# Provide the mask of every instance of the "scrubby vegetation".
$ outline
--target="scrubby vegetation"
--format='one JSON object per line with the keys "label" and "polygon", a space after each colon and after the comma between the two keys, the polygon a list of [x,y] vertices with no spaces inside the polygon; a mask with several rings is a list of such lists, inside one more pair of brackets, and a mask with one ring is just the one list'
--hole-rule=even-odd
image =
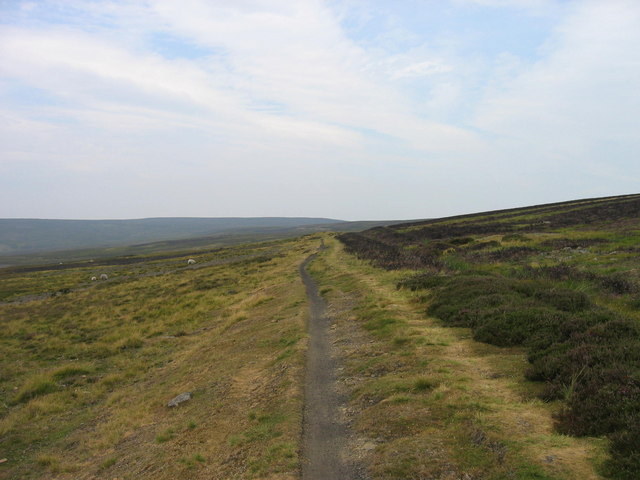
{"label": "scrubby vegetation", "polygon": [[375,229],[358,234],[344,234],[339,237],[348,251],[385,269],[412,269],[418,272],[399,281],[398,287],[420,292],[428,314],[437,317],[449,326],[471,328],[474,339],[502,347],[522,346],[527,349],[529,364],[526,375],[529,379],[544,382],[541,398],[547,401],[562,400],[562,406],[555,417],[558,432],[579,436],[607,436],[610,440],[610,458],[606,463],[606,474],[617,479],[634,479],[640,476],[640,343],[639,284],[640,196],[632,195],[465,216]]}
{"label": "scrubby vegetation", "polygon": [[[433,292],[453,277],[450,269],[421,271],[408,276],[406,271],[382,270],[345,253],[339,242],[327,241],[327,247],[309,267],[322,287],[330,285],[325,295],[336,318],[334,326],[336,354],[342,358],[341,379],[350,399],[347,411],[357,436],[347,450],[364,461],[371,479],[396,480],[402,478],[437,478],[543,480],[601,479],[595,468],[601,464],[606,447],[601,439],[571,437],[553,430],[552,415],[561,401],[546,402],[537,396],[541,384],[524,378],[525,350],[521,347],[499,347],[474,341],[469,328],[450,328],[423,311],[436,298]],[[489,276],[470,271],[469,276]],[[458,244],[473,245],[467,241]]]}
{"label": "scrubby vegetation", "polygon": [[[177,255],[129,257],[121,261],[59,269],[55,266],[25,267],[0,270],[0,458],[0,479],[49,478],[245,478],[295,474],[299,461],[297,450],[301,427],[302,392],[301,385],[304,346],[305,292],[298,278],[298,264],[318,245],[317,238],[263,243]],[[166,403],[182,392],[192,392],[192,399],[172,409]],[[106,281],[89,280],[103,272],[109,273]],[[191,255],[197,259],[195,266],[186,266]]]}

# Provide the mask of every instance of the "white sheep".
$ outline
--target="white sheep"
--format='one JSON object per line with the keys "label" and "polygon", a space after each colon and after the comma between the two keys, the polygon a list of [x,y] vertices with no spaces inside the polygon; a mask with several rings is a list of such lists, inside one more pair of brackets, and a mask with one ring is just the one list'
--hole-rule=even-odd
{"label": "white sheep", "polygon": [[97,277],[96,276],[92,276],[91,279],[91,281],[96,281],[97,279]]}
{"label": "white sheep", "polygon": [[193,259],[188,259],[187,263],[188,265],[192,265],[196,263],[197,262]]}
{"label": "white sheep", "polygon": [[100,275],[100,279],[103,280],[107,280],[108,278],[107,274],[104,274],[104,273]]}

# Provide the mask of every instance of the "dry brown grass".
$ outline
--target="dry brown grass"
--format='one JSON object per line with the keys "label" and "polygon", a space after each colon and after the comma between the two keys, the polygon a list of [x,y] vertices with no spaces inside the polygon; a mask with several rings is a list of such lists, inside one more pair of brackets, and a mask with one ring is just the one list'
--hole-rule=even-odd
{"label": "dry brown grass", "polygon": [[[294,479],[298,475],[305,340],[306,296],[297,272],[298,264],[319,244],[316,237],[221,251],[222,263],[213,258],[200,258],[196,270],[159,262],[135,272],[113,270],[110,281],[81,288],[62,296],[1,306],[4,326],[16,339],[0,345],[6,354],[3,365],[7,370],[0,383],[3,393],[27,391],[53,381],[54,388],[5,407],[0,420],[2,451],[9,460],[0,466],[0,478],[114,479],[235,478]],[[167,401],[185,391],[193,392],[193,399],[175,408],[167,408]],[[58,380],[71,365],[80,365],[87,373],[70,373],[69,380]],[[246,257],[257,252],[266,258],[255,260]],[[62,275],[57,279],[64,284],[70,280]],[[71,271],[71,278],[87,276]],[[38,318],[37,323],[27,324],[30,318]]]}

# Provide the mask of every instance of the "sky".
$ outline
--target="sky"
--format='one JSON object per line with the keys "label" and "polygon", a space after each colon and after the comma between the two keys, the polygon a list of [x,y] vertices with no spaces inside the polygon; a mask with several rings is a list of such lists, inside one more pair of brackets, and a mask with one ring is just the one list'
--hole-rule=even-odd
{"label": "sky", "polygon": [[309,216],[351,220],[428,218],[567,200],[640,192],[640,2],[636,0],[55,0],[32,1],[0,0],[0,217],[101,219],[179,216]]}

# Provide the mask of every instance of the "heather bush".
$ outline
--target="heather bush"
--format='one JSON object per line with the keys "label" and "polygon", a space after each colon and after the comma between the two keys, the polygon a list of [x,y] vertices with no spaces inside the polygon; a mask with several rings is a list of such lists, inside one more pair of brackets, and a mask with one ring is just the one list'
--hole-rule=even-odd
{"label": "heather bush", "polygon": [[637,424],[640,419],[640,379],[629,366],[614,365],[606,368],[584,368],[582,377],[575,384],[573,392],[567,399],[566,407],[558,416],[558,428],[561,432],[576,435],[601,435],[610,434],[624,430],[630,425]]}
{"label": "heather bush", "polygon": [[526,344],[531,338],[537,338],[547,324],[557,330],[557,326],[548,320],[554,316],[555,311],[542,307],[523,307],[509,306],[483,312],[476,324],[473,335],[476,340],[500,346],[513,346]]}
{"label": "heather bush", "polygon": [[436,316],[449,326],[471,327],[474,339],[499,346],[527,346],[530,367],[526,373],[528,379],[547,382],[541,397],[548,400],[565,399],[565,406],[556,418],[560,432],[576,435],[609,435],[612,439],[610,467],[618,478],[631,478],[624,472],[636,472],[638,444],[627,455],[628,426],[640,423],[640,327],[633,321],[593,304],[584,293],[555,285],[548,280],[511,278],[494,275],[462,275],[443,277],[422,274],[400,282],[399,286],[413,289],[434,288],[436,298],[427,310],[429,314]]}
{"label": "heather bush", "polygon": [[628,276],[628,274],[618,273],[612,274],[600,277],[600,285],[606,290],[615,294],[625,294],[634,293],[639,289],[633,279]]}
{"label": "heather bush", "polygon": [[640,469],[640,422],[637,418],[634,422],[630,422],[625,429],[617,432],[611,435],[611,457],[606,463],[607,470],[610,476],[617,480],[636,480]]}
{"label": "heather bush", "polygon": [[579,312],[584,310],[592,304],[584,293],[564,288],[545,288],[534,293],[533,295],[535,299],[545,304],[566,312]]}

